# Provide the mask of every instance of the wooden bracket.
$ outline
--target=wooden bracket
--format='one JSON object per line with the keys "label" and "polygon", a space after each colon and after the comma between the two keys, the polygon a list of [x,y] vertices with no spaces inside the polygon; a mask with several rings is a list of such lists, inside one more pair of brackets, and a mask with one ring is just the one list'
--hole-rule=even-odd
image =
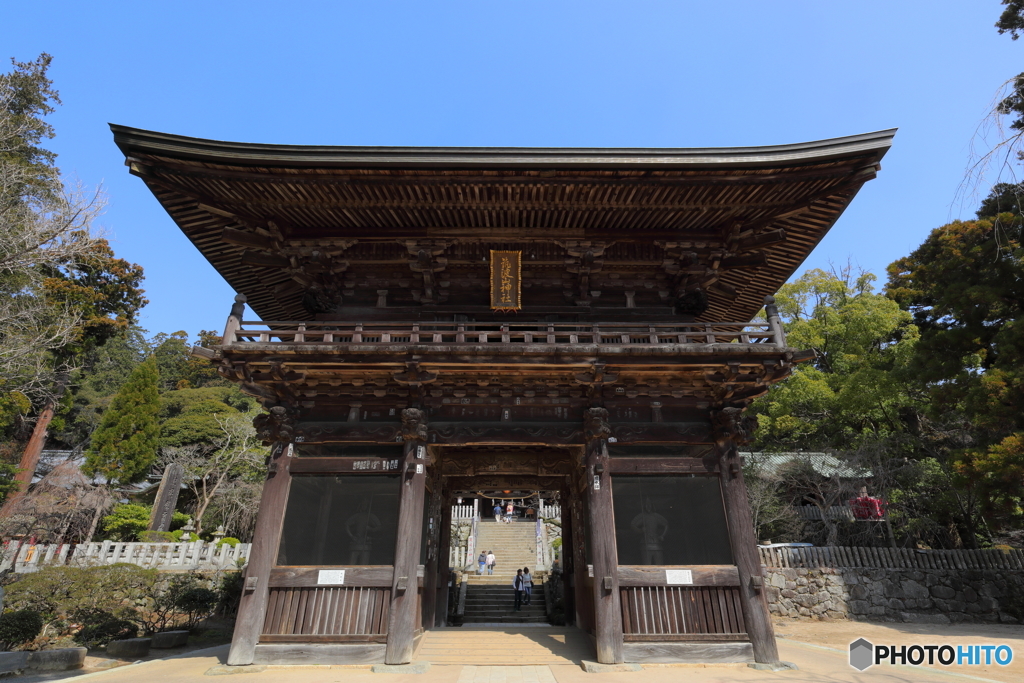
{"label": "wooden bracket", "polygon": [[612,582],[612,577],[608,576],[604,576],[602,582],[602,586],[604,591],[610,593],[612,590],[613,585]]}
{"label": "wooden bracket", "polygon": [[408,577],[404,576],[399,576],[396,585],[396,591],[403,592],[407,590],[408,586]]}
{"label": "wooden bracket", "polygon": [[255,591],[258,583],[258,576],[246,576],[244,584],[244,591],[249,592]]}
{"label": "wooden bracket", "polygon": [[763,586],[763,578],[760,576],[750,576],[750,584],[754,591],[759,594],[761,593]]}

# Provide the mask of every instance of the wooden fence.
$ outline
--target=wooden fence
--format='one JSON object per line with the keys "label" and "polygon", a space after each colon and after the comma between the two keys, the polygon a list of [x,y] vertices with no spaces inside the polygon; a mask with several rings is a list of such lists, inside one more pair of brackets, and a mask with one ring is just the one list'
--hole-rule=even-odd
{"label": "wooden fence", "polygon": [[759,552],[762,565],[771,568],[852,568],[994,570],[1024,570],[1024,550],[1017,549],[941,550],[924,550],[878,547],[760,547]]}
{"label": "wooden fence", "polygon": [[107,541],[95,543],[73,545],[67,544],[34,544],[18,541],[10,541],[3,549],[0,571],[10,568],[16,573],[28,573],[36,571],[45,566],[67,565],[84,566],[125,563],[164,570],[213,570],[234,569],[244,567],[248,560],[251,544],[223,545],[217,547],[215,543],[198,540],[189,542],[167,543],[132,543]]}

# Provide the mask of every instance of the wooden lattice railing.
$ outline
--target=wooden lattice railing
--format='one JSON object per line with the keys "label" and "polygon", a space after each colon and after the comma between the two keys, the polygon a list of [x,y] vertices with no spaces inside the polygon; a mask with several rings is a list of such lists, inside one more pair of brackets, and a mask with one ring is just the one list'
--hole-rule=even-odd
{"label": "wooden lattice railing", "polygon": [[501,324],[437,322],[424,323],[406,322],[383,322],[361,323],[325,321],[243,321],[235,325],[229,324],[224,336],[224,344],[257,343],[384,345],[407,344],[424,345],[499,344],[532,345],[589,344],[603,346],[647,346],[677,344],[714,344],[729,343],[786,346],[781,326],[768,323],[612,323],[590,324],[566,323],[507,323]]}
{"label": "wooden lattice railing", "polygon": [[872,547],[827,547],[759,547],[761,563],[768,568],[850,568],[933,569],[1024,570],[1024,550],[1016,549],[936,550],[922,550],[902,548]]}

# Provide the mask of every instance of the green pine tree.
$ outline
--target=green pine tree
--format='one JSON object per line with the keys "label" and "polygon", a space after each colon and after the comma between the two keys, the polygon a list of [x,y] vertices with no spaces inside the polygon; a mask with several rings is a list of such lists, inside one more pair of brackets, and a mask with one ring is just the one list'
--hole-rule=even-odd
{"label": "green pine tree", "polygon": [[159,376],[155,357],[150,356],[133,371],[126,382],[115,395],[109,408],[104,412],[100,425],[93,434],[83,470],[88,475],[102,474],[108,481],[122,484],[138,481],[145,477],[156,459],[160,429],[157,417],[160,407],[158,388]]}

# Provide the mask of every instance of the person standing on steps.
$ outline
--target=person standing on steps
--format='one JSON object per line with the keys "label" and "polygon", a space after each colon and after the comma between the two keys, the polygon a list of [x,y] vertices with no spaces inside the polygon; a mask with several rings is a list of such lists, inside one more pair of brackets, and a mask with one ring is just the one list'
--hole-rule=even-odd
{"label": "person standing on steps", "polygon": [[486,551],[482,551],[478,558],[478,568],[477,575],[483,575],[487,559],[487,555]]}
{"label": "person standing on steps", "polygon": [[493,575],[493,571],[495,567],[496,561],[496,557],[492,551],[488,550],[486,558],[487,575]]}
{"label": "person standing on steps", "polygon": [[513,580],[513,586],[515,593],[515,611],[521,611],[521,607],[524,588],[523,570],[518,569],[515,577]]}
{"label": "person standing on steps", "polygon": [[524,601],[526,605],[530,605],[532,601],[532,588],[533,584],[531,575],[528,567],[524,567],[523,571]]}
{"label": "person standing on steps", "polygon": [[514,506],[510,501],[506,508],[506,517],[505,519],[506,523],[512,523],[513,519],[514,510]]}
{"label": "person standing on steps", "polygon": [[495,522],[500,522],[502,515],[502,510],[501,505],[495,504],[493,508],[493,515],[494,513]]}

